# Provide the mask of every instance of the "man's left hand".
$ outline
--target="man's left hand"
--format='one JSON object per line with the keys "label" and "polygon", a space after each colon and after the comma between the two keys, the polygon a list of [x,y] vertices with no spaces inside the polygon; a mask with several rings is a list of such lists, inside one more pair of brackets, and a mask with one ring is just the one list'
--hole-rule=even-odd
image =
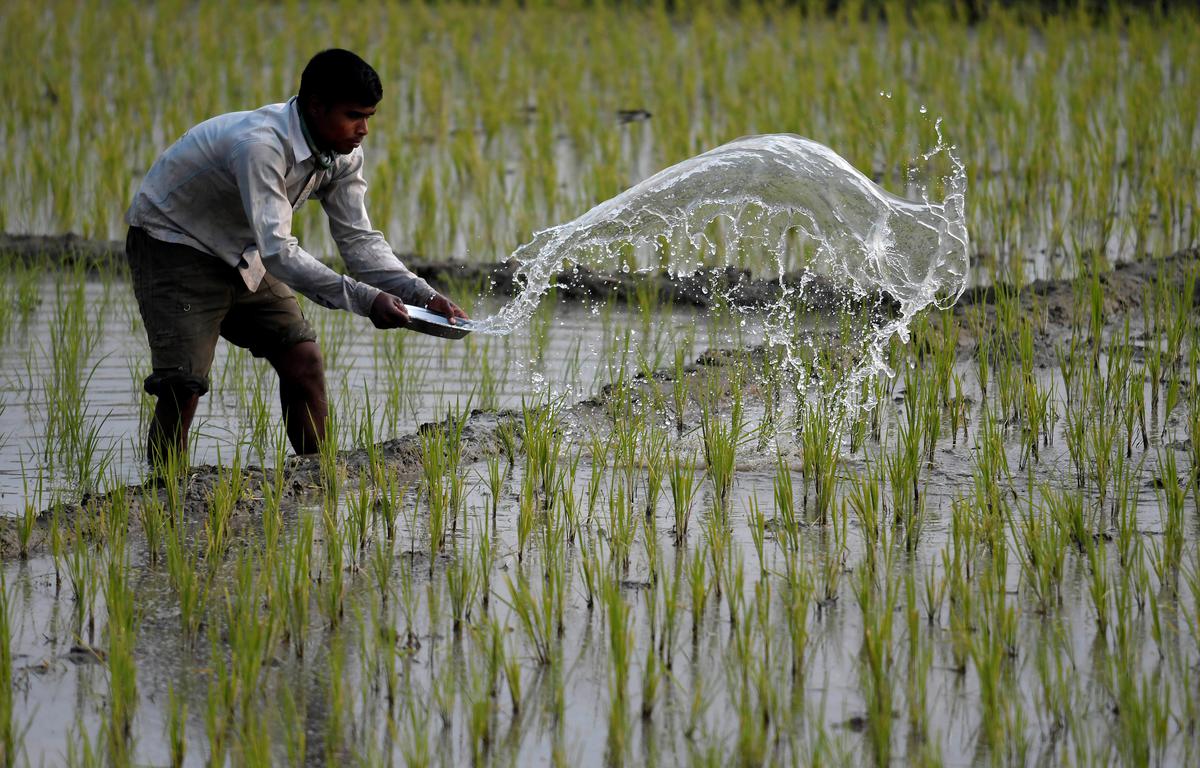
{"label": "man's left hand", "polygon": [[468,315],[456,305],[444,296],[440,294],[431,299],[425,307],[430,311],[438,313],[447,317],[450,324],[455,325],[458,319],[469,320]]}

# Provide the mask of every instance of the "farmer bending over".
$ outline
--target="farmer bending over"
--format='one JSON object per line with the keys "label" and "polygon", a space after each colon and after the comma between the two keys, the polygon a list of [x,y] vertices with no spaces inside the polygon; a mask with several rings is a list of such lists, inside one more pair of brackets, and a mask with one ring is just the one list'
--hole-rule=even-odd
{"label": "farmer bending over", "polygon": [[[163,461],[171,449],[186,457],[187,434],[200,396],[206,393],[218,335],[264,359],[278,372],[283,415],[289,440],[298,454],[314,453],[325,434],[327,404],[323,365],[313,328],[304,318],[292,288],[325,308],[348,310],[370,318],[377,329],[404,327],[409,320],[404,301],[453,318],[467,318],[459,308],[406,268],[367,218],[361,144],[383,92],[376,70],[350,51],[331,48],[314,56],[302,73],[299,95],[284,103],[218,116],[196,125],[159,157],[147,174],[126,216],[129,228],[126,246],[135,292],[148,337],[153,371],[143,386],[158,399],[148,437],[147,458],[153,464]],[[311,196],[320,201],[350,277],[336,273],[300,247],[292,232],[292,213]]]}

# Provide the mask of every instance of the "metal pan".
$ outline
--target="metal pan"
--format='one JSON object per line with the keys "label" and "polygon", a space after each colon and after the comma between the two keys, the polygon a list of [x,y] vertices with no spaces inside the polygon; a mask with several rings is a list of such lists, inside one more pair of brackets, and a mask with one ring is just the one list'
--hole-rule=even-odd
{"label": "metal pan", "polygon": [[454,325],[449,323],[447,317],[424,308],[406,304],[405,306],[410,318],[408,329],[436,337],[451,339],[461,339],[472,331],[472,324],[470,320],[457,319]]}

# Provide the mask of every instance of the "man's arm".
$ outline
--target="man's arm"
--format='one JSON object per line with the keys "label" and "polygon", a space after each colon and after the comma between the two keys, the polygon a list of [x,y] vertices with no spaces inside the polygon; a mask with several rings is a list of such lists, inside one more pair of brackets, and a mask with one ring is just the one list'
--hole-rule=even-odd
{"label": "man's arm", "polygon": [[320,199],[329,220],[331,233],[350,272],[356,279],[399,297],[408,303],[424,307],[440,297],[428,283],[410,271],[394,253],[381,232],[373,229],[367,214],[365,200],[367,186],[362,174],[363,156],[361,148],[347,157],[348,163],[314,194]]}
{"label": "man's arm", "polygon": [[301,248],[292,233],[292,207],[286,195],[285,176],[285,162],[281,149],[264,142],[249,140],[236,145],[231,156],[231,169],[235,175],[246,215],[253,231],[264,267],[275,277],[323,307],[347,310],[363,316],[372,316],[372,308],[380,292],[379,288],[337,273]]}

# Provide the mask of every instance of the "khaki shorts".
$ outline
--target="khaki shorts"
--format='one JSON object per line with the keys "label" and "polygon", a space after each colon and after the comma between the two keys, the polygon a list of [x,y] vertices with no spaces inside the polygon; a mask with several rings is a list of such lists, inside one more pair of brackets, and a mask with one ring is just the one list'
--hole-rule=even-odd
{"label": "khaki shorts", "polygon": [[313,329],[304,317],[292,289],[266,274],[256,292],[249,291],[237,270],[213,256],[181,244],[163,242],[150,237],[142,228],[130,227],[126,247],[134,289],[150,347],[153,372],[144,382],[145,391],[157,396],[167,392],[203,395],[209,390],[209,374],[219,336],[261,358],[268,358],[298,343],[317,340]]}

